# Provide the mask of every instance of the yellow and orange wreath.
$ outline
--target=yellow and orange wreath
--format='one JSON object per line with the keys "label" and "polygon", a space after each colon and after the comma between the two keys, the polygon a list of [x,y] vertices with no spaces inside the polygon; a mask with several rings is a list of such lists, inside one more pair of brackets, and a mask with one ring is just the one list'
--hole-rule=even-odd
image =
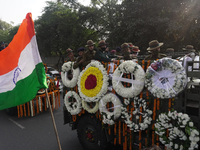
{"label": "yellow and orange wreath", "polygon": [[108,77],[107,72],[101,63],[97,61],[94,61],[92,62],[86,66],[86,67],[81,73],[78,80],[78,87],[79,93],[82,99],[87,102],[95,102],[99,100],[107,91],[108,85]]}

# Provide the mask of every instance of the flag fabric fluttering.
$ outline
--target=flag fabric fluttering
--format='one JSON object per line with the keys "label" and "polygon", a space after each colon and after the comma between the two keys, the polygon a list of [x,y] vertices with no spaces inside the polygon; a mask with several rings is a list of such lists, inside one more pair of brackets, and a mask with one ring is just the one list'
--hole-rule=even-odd
{"label": "flag fabric fluttering", "polygon": [[36,95],[39,89],[46,88],[48,87],[46,81],[46,77],[43,63],[39,54],[36,38],[34,27],[34,23],[32,19],[32,14],[28,13],[19,28],[17,33],[12,40],[9,45],[5,49],[0,52],[0,110],[20,105],[25,103],[33,99]]}

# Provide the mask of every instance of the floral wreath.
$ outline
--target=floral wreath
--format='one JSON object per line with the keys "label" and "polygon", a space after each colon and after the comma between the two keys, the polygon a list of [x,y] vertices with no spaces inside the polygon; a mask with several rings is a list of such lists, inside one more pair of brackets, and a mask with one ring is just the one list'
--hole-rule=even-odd
{"label": "floral wreath", "polygon": [[148,89],[155,97],[160,98],[170,98],[174,97],[186,87],[187,81],[186,74],[184,69],[178,61],[168,58],[164,58],[157,61],[156,61],[149,66],[146,72],[146,76],[145,85]]}
{"label": "floral wreath", "polygon": [[[69,111],[71,115],[76,115],[80,113],[82,109],[81,102],[81,100],[79,96],[76,92],[72,91],[69,91],[69,93],[68,91],[66,95],[65,93],[64,102],[64,103],[68,111],[68,113]],[[74,100],[69,98],[73,98],[77,101],[74,102]]]}
{"label": "floral wreath", "polygon": [[[69,62],[64,63],[62,67],[61,77],[63,84],[67,87],[72,88],[76,86],[78,79],[79,73],[80,75],[80,70],[79,68],[73,69],[74,62],[69,61]],[[67,75],[69,70],[71,70],[73,76],[71,80],[69,79]]]}
{"label": "floral wreath", "polygon": [[[187,114],[179,113],[176,112],[178,111],[169,111],[167,115],[167,113],[163,113],[159,115],[158,119],[156,120],[155,129],[155,133],[159,135],[159,139],[161,143],[165,145],[167,147],[173,149],[185,150],[198,148],[198,144],[197,144],[199,140],[199,133],[193,125],[193,123],[190,118]],[[169,132],[169,136],[167,136],[167,128]]]}
{"label": "floral wreath", "polygon": [[[120,117],[121,113],[121,102],[118,97],[114,94],[113,93],[109,93],[107,94],[100,100],[99,104],[99,108],[101,115],[102,113],[103,119],[103,123],[106,124],[112,125],[115,124],[114,120],[118,119]],[[110,103],[108,102],[113,102],[111,103],[115,106],[107,108],[107,103]],[[114,109],[111,113],[109,110],[109,109]]]}
{"label": "floral wreath", "polygon": [[[134,111],[130,114],[127,109],[127,105],[131,104],[129,99],[125,99],[124,104],[125,102],[125,105],[121,107],[122,111],[121,119],[122,118],[126,119],[125,120],[125,122],[129,128],[135,132],[139,132],[138,131],[147,129],[149,125],[150,125],[152,120],[151,115],[152,115],[152,111],[147,108],[147,105],[145,100],[141,98],[135,97],[133,101],[134,103]],[[140,116],[141,115],[143,119],[143,122],[139,122]],[[140,107],[142,107],[142,112],[140,111]],[[132,117],[134,117],[132,121],[130,118]]]}
{"label": "floral wreath", "polygon": [[81,97],[84,101],[89,102],[95,102],[99,100],[107,91],[108,85],[108,77],[107,72],[101,63],[97,61],[92,61],[91,63],[87,65],[85,69],[81,72],[79,77],[78,80],[78,89]]}
{"label": "floral wreath", "polygon": [[95,103],[95,104],[91,109],[90,104],[87,103],[90,103],[82,100],[82,106],[87,112],[92,113],[96,113],[98,111],[99,107],[99,102],[93,102],[91,103]]}
{"label": "floral wreath", "polygon": [[[144,71],[140,65],[130,60],[128,61],[126,61],[119,65],[119,66],[114,72],[112,80],[112,84],[115,91],[121,96],[127,98],[131,98],[137,96],[143,89],[144,85],[145,75]],[[130,72],[131,76],[131,79],[123,78],[122,77],[124,73],[129,74]],[[124,87],[122,83],[122,81],[125,82],[130,83],[133,85],[130,87]],[[133,79],[133,75],[134,77],[136,79]]]}

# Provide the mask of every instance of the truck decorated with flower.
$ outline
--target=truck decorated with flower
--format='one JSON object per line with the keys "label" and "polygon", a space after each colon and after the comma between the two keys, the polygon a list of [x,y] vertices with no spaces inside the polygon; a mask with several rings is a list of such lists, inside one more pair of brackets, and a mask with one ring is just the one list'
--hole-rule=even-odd
{"label": "truck decorated with flower", "polygon": [[[199,144],[200,112],[199,103],[197,108],[191,107],[190,103],[195,101],[199,102],[200,96],[200,89],[199,84],[189,84],[188,79],[192,82],[194,76],[200,78],[200,72],[197,68],[190,71],[184,69],[180,63],[176,60],[168,58],[163,58],[155,61],[145,60],[136,62],[131,60],[125,61],[118,61],[118,63],[106,63],[93,60],[84,68],[73,69],[73,62],[67,62],[63,64],[61,75],[62,81],[65,87],[64,94],[64,105],[63,109],[64,115],[64,124],[70,124],[73,130],[77,128],[77,135],[84,149],[90,150],[105,149],[111,143],[115,146],[123,148],[123,150],[141,149],[155,145],[165,149],[181,149],[179,150],[198,149]],[[200,63],[200,62],[190,62],[187,64],[193,66],[193,63]],[[71,73],[70,79],[68,74]]]}

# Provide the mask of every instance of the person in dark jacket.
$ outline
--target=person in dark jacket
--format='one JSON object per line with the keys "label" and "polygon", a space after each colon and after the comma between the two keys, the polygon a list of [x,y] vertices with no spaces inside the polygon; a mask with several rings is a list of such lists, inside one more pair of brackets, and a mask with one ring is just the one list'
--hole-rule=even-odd
{"label": "person in dark jacket", "polygon": [[98,50],[97,50],[94,58],[96,59],[94,60],[97,60],[105,62],[113,62],[117,63],[117,60],[113,59],[114,58],[109,58],[109,56],[106,52],[105,54],[105,51],[107,47],[107,43],[103,40],[101,40],[100,42],[99,40],[98,46]]}

